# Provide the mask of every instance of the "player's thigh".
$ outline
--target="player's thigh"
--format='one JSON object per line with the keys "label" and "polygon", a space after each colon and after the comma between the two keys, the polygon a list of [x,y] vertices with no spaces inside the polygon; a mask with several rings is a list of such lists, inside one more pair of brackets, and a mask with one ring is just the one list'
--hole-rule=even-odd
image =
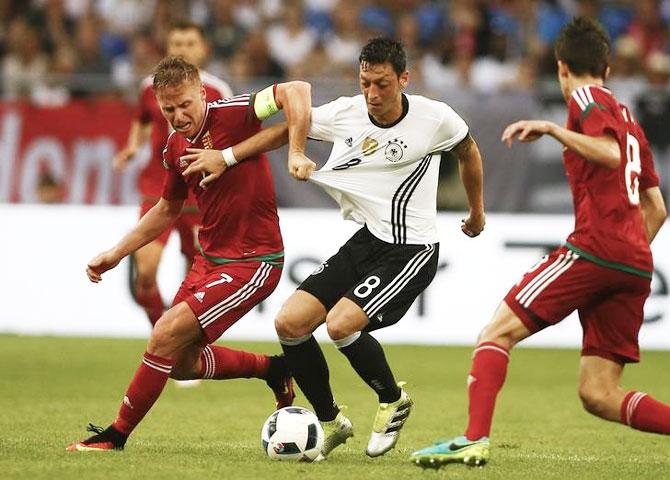
{"label": "player's thigh", "polygon": [[543,258],[521,277],[519,282],[511,288],[504,298],[505,303],[532,333],[536,332],[561,321],[573,311],[584,306],[603,288],[598,273],[598,266],[588,261],[580,259],[578,255],[563,246]]}
{"label": "player's thigh", "polygon": [[325,321],[327,310],[321,301],[312,294],[302,290],[296,290],[283,304],[275,320],[275,328],[278,335],[283,339],[299,338],[310,334],[320,325]]}
{"label": "player's thigh", "polygon": [[316,268],[298,287],[297,292],[306,292],[319,301],[324,307],[326,311],[330,310],[360,277],[360,273],[357,268],[364,258],[366,252],[365,245],[365,231],[362,229],[357,232],[341,247],[337,253],[329,258]]}
{"label": "player's thigh", "polygon": [[412,245],[398,246],[389,251],[387,255],[378,258],[375,266],[365,273],[344,295],[348,299],[360,307],[369,320],[366,330],[370,331],[389,326],[395,324],[403,317],[414,301],[427,287],[432,281],[436,273],[439,255],[439,244],[430,245]]}
{"label": "player's thigh", "polygon": [[484,327],[478,338],[477,343],[490,342],[495,343],[509,350],[511,348],[519,342],[532,334],[531,332],[512,309],[511,309],[504,300],[498,307],[490,323]]}
{"label": "player's thigh", "polygon": [[607,272],[612,289],[584,307],[579,309],[579,315],[584,333],[582,347],[582,356],[598,356],[621,364],[639,362],[639,351],[638,336],[643,320],[644,313],[643,308],[650,291],[650,279],[611,269],[600,267]]}
{"label": "player's thigh", "polygon": [[254,307],[270,295],[278,284],[281,274],[281,269],[264,262],[237,262],[224,265],[210,265],[202,267],[207,261],[197,256],[194,265],[184,281],[174,301],[183,301],[190,306],[208,342],[213,342]]}
{"label": "player's thigh", "polygon": [[203,341],[203,335],[193,311],[187,303],[181,302],[172,307],[162,315],[152,330],[147,351],[151,354],[159,356],[172,358],[180,351],[186,347]]}

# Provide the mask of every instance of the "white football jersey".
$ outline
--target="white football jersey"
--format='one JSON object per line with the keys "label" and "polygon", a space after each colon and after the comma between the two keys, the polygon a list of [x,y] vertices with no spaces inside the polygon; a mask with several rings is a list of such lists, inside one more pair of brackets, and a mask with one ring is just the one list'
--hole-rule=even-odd
{"label": "white football jersey", "polygon": [[402,95],[406,113],[395,125],[377,126],[368,114],[364,97],[359,95],[352,97],[341,97],[327,104],[312,109],[309,138],[334,143],[327,163],[321,169],[313,173],[310,180],[325,189],[339,204],[344,218],[366,225],[372,234],[383,241],[396,244],[426,244],[438,242],[436,222],[436,198],[439,170],[440,152],[450,150],[466,137],[469,129],[463,119],[446,104],[416,95]]}

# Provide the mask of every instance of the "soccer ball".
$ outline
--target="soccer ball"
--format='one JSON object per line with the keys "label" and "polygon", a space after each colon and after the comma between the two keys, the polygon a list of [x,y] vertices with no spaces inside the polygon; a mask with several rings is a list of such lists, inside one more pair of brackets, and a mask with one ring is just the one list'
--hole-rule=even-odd
{"label": "soccer ball", "polygon": [[261,437],[262,448],[271,459],[280,460],[303,461],[312,462],[319,454],[324,442],[324,433],[317,417],[310,411],[301,407],[293,406],[283,408],[272,413],[262,426]]}

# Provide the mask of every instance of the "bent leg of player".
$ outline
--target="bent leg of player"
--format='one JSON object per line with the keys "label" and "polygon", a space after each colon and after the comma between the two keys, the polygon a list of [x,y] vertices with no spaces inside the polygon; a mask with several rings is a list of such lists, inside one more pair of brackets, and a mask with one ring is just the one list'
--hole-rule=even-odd
{"label": "bent leg of player", "polygon": [[206,338],[205,346],[194,352],[184,352],[180,360],[176,362],[172,377],[182,379],[210,379],[257,378],[265,380],[274,393],[277,409],[292,405],[294,395],[291,375],[284,357],[259,354],[237,350],[212,344],[229,328],[274,291],[281,275],[281,269],[264,262],[238,262],[221,265],[211,264],[201,256],[197,256],[192,270],[175,297],[175,302],[184,301],[189,305],[195,314]]}
{"label": "bent leg of player", "polygon": [[472,365],[468,379],[468,392],[469,406],[467,427],[464,435],[444,441],[414,452],[411,457],[412,462],[421,467],[437,467],[449,463],[466,463],[470,465],[484,465],[489,459],[489,439],[497,395],[504,384],[508,366],[510,349],[520,341],[538,331],[561,320],[573,310],[586,302],[597,288],[587,265],[577,264],[578,256],[563,247],[545,257],[527,272],[523,277],[508,293],[494,315],[493,320],[483,329],[473,354]]}
{"label": "bent leg of player", "polygon": [[377,394],[379,405],[366,451],[369,456],[374,457],[382,455],[393,448],[397,443],[400,432],[409,416],[413,403],[406,391],[396,382],[381,345],[368,332],[395,324],[402,318],[418,295],[429,285],[436,273],[438,258],[438,245],[395,245],[386,243],[374,238],[368,238],[362,261],[359,277],[329,313],[327,320],[329,335],[341,352],[345,355],[356,372]]}
{"label": "bent leg of player", "polygon": [[298,289],[284,304],[274,323],[287,361],[297,383],[312,406],[324,429],[325,434],[321,460],[339,445],[345,443],[347,439],[353,435],[353,428],[350,421],[342,413],[335,402],[329,382],[329,369],[322,351],[311,333],[324,322],[326,310],[322,303],[309,293]]}
{"label": "bent leg of player", "polygon": [[181,302],[170,309],[160,318],[152,331],[148,346],[141,363],[125,394],[116,419],[108,428],[103,430],[90,426],[97,434],[82,441],[73,443],[67,447],[67,451],[99,451],[122,450],[128,437],[148,412],[160,395],[170,375],[176,355],[186,347],[203,342],[203,334],[192,311],[186,303]]}
{"label": "bent leg of player", "polygon": [[643,321],[643,306],[649,292],[650,279],[619,271],[608,272],[612,285],[617,285],[619,289],[596,303],[590,304],[579,310],[579,316],[585,332],[580,365],[580,375],[579,394],[585,409],[592,414],[609,421],[619,422],[638,430],[668,435],[670,431],[670,406],[659,402],[646,393],[637,391],[624,391],[620,385],[625,364],[639,362],[638,332]]}

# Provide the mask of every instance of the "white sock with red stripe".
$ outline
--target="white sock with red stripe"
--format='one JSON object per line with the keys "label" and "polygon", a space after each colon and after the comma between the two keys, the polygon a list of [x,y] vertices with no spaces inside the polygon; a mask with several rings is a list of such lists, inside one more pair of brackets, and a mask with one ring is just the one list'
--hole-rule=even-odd
{"label": "white sock with red stripe", "polygon": [[642,431],[670,435],[670,406],[657,401],[646,393],[631,391],[625,397],[621,406],[621,422],[635,429]]}
{"label": "white sock with red stripe", "polygon": [[172,360],[159,357],[145,352],[140,366],[137,370],[127,390],[120,408],[117,418],[112,425],[115,429],[128,436],[144,417],[159,397],[171,372],[173,364]]}
{"label": "white sock with red stripe", "polygon": [[483,342],[474,349],[472,365],[468,380],[469,413],[467,429],[465,435],[469,440],[477,440],[490,434],[492,421],[497,395],[504,383],[506,376],[509,359],[509,352],[503,347],[492,342]]}

